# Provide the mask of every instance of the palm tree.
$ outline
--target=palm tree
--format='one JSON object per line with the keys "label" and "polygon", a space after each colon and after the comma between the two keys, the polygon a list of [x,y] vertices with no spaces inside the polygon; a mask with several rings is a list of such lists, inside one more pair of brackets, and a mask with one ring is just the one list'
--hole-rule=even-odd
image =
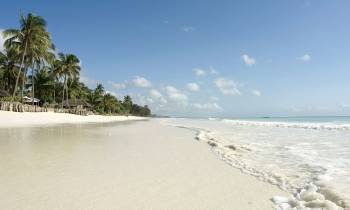
{"label": "palm tree", "polygon": [[126,112],[129,113],[131,112],[132,107],[133,103],[131,97],[128,95],[124,97],[123,105],[125,109]]}
{"label": "palm tree", "polygon": [[80,71],[81,70],[80,63],[79,59],[74,55],[72,54],[67,54],[59,53],[59,59],[60,60],[56,61],[56,66],[54,71],[55,73],[54,74],[60,76],[58,77],[63,78],[63,85],[62,102],[62,106],[63,108],[64,98],[66,95],[66,100],[68,104],[69,94],[68,85],[68,80],[72,81],[77,78],[79,77]]}
{"label": "palm tree", "polygon": [[62,66],[60,60],[55,58],[51,61],[50,67],[49,65],[48,69],[49,68],[50,75],[53,79],[54,80],[53,87],[54,92],[53,93],[54,102],[56,105],[56,84],[59,84],[59,82],[61,78],[62,75],[61,74],[62,71],[60,70],[62,69],[61,66]]}
{"label": "palm tree", "polygon": [[97,84],[97,86],[94,91],[95,95],[100,96],[98,97],[102,97],[105,93],[105,90],[102,84]]}
{"label": "palm tree", "polygon": [[105,94],[105,90],[102,84],[97,84],[97,87],[92,91],[90,93],[87,98],[89,103],[93,106],[93,108],[99,112],[102,112],[103,110],[103,98]]}
{"label": "palm tree", "polygon": [[[35,75],[34,73],[38,72],[42,69],[45,69],[47,63],[52,63],[52,62],[55,58],[55,56],[53,52],[52,53],[53,47],[52,45],[52,48],[43,49],[35,54],[28,56],[28,57],[32,59],[32,63],[31,68],[32,69],[31,73],[31,77],[32,95],[33,99],[35,96]],[[33,105],[34,105],[34,100],[32,101]]]}
{"label": "palm tree", "polygon": [[114,113],[120,110],[120,106],[119,102],[116,97],[112,95],[109,93],[108,93],[103,96],[103,104],[104,112],[109,114]]}
{"label": "palm tree", "polygon": [[[7,38],[4,44],[6,48],[10,49],[11,48],[18,50],[21,55],[21,60],[18,74],[17,75],[15,86],[13,92],[12,101],[16,93],[20,76],[22,69],[28,69],[30,66],[33,70],[35,63],[36,63],[43,58],[45,59],[48,51],[53,48],[50,35],[46,27],[46,21],[41,17],[30,13],[26,17],[21,14],[20,21],[20,29],[8,29],[3,32],[4,37]],[[25,73],[23,70],[23,74],[25,77]]]}
{"label": "palm tree", "polygon": [[[4,90],[11,91],[13,87],[13,84],[16,79],[16,75],[18,74],[19,70],[18,66],[16,64],[18,60],[18,53],[13,49],[6,49],[2,52],[0,52],[0,68],[2,71],[2,79],[1,83]],[[23,77],[20,78],[23,80]]]}
{"label": "palm tree", "polygon": [[53,100],[53,95],[52,90],[54,89],[54,85],[55,81],[53,77],[51,75],[48,67],[47,66],[38,70],[37,71],[34,77],[34,79],[36,87],[36,94],[39,98],[45,102],[52,102]]}
{"label": "palm tree", "polygon": [[87,100],[89,95],[90,95],[91,90],[83,83],[79,81],[79,78],[74,78],[76,79],[70,80],[72,79],[68,80],[69,86],[69,94],[72,100],[73,99],[79,99],[85,101]]}

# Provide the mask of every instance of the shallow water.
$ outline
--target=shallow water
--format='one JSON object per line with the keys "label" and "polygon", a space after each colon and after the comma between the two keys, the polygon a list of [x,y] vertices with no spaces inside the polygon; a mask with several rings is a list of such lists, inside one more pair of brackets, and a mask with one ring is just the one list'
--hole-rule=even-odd
{"label": "shallow water", "polygon": [[[209,143],[212,147],[213,151],[229,164],[240,169],[244,172],[255,176],[262,180],[276,185],[294,195],[294,199],[301,201],[297,204],[301,206],[309,205],[305,199],[300,198],[300,194],[304,195],[307,190],[316,189],[311,193],[314,198],[328,200],[345,209],[349,209],[350,185],[350,118],[339,117],[317,118],[307,117],[309,118],[289,118],[229,119],[167,119],[167,123],[178,126],[194,129],[198,131],[197,139]],[[293,209],[293,201],[287,201],[279,206],[282,209]],[[316,209],[328,204],[315,205]],[[333,206],[324,209],[338,209]],[[282,203],[279,199],[275,203]]]}

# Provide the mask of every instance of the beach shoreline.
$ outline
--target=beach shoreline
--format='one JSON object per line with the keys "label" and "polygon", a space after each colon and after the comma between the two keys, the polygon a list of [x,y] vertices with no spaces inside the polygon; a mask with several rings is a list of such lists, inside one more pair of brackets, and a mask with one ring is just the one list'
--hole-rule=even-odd
{"label": "beach shoreline", "polygon": [[0,151],[3,157],[0,161],[0,196],[5,200],[0,205],[4,209],[26,209],[31,202],[30,209],[79,209],[83,208],[98,209],[220,209],[263,210],[273,209],[274,203],[270,200],[274,195],[289,196],[276,186],[261,181],[230,166],[216,157],[207,145],[195,140],[195,132],[165,124],[156,119],[146,121],[138,121],[134,123],[123,123],[116,125],[110,125],[100,124],[96,125],[68,126],[60,125],[47,127],[39,127],[13,128],[10,133],[4,129],[0,129],[0,137],[3,141]]}
{"label": "beach shoreline", "polygon": [[114,116],[96,115],[92,115],[84,116],[72,114],[65,113],[45,112],[18,112],[4,111],[0,111],[0,128],[13,128],[18,127],[41,126],[51,125],[66,124],[72,124],[95,123],[102,123],[117,122],[126,121],[145,120],[150,118],[145,117],[131,116]]}
{"label": "beach shoreline", "polygon": [[[197,140],[209,145],[218,158],[246,174],[252,175],[262,181],[270,183],[289,193],[289,196],[283,197],[277,195],[272,197],[277,209],[293,209],[297,207],[301,209],[350,209],[350,200],[348,189],[344,188],[347,184],[346,174],[348,171],[346,166],[347,162],[342,165],[329,158],[331,154],[324,155],[319,151],[326,150],[318,145],[322,145],[333,150],[334,155],[344,152],[348,145],[341,140],[348,134],[346,127],[349,122],[328,119],[324,122],[317,119],[317,123],[313,123],[315,119],[306,119],[297,124],[292,118],[290,122],[275,122],[256,120],[258,121],[243,121],[224,119],[197,120],[193,119],[168,119],[167,121],[174,126],[195,131]],[[339,148],[339,144],[345,145]],[[334,163],[329,164],[330,160]],[[334,171],[339,171],[339,174]]]}

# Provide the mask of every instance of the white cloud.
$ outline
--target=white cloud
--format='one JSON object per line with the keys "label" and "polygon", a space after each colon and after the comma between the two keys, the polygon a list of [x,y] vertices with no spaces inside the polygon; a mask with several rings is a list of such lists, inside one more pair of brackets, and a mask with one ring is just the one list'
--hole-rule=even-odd
{"label": "white cloud", "polygon": [[171,86],[166,86],[165,90],[169,99],[180,104],[187,104],[188,98],[187,96],[177,89],[175,87]]}
{"label": "white cloud", "polygon": [[199,77],[203,77],[207,75],[217,75],[220,73],[217,70],[212,67],[208,67],[210,68],[206,70],[201,68],[194,68],[193,70],[196,76]]}
{"label": "white cloud", "polygon": [[156,98],[161,98],[162,96],[162,95],[158,90],[154,89],[150,90],[150,93],[151,97],[155,98],[158,99]]}
{"label": "white cloud", "polygon": [[196,92],[200,90],[200,86],[198,84],[194,83],[188,83],[187,86],[187,88],[189,91]]}
{"label": "white cloud", "polygon": [[134,85],[134,86],[142,88],[147,88],[152,86],[151,82],[149,82],[146,78],[138,76],[136,76],[132,81]]}
{"label": "white cloud", "polygon": [[115,92],[113,91],[106,90],[106,92],[105,90],[106,94],[110,94],[118,98],[118,99],[122,97],[121,96]]}
{"label": "white cloud", "polygon": [[153,90],[150,90],[150,94],[151,98],[160,102],[164,104],[168,102],[167,101],[159,91],[155,89],[151,89]]}
{"label": "white cloud", "polygon": [[205,70],[198,68],[196,68],[192,70],[194,71],[194,72],[197,77],[202,77],[206,75],[207,74]]}
{"label": "white cloud", "polygon": [[219,74],[217,70],[212,67],[209,67],[209,73],[213,75],[218,75]]}
{"label": "white cloud", "polygon": [[4,30],[0,28],[0,51],[3,51],[4,50],[4,46],[3,45],[5,40],[3,36],[2,35],[2,34]]}
{"label": "white cloud", "polygon": [[214,83],[218,89],[223,93],[221,94],[228,95],[241,95],[241,93],[238,88],[237,86],[238,86],[233,80],[229,80],[224,78],[219,78],[215,80]]}
{"label": "white cloud", "polygon": [[84,75],[80,75],[79,79],[80,81],[81,82],[87,85],[88,86],[93,86],[98,84],[99,82],[96,80],[91,79],[88,77]]}
{"label": "white cloud", "polygon": [[184,26],[183,28],[182,26],[182,31],[186,32],[190,32],[195,30],[195,28],[191,26]]}
{"label": "white cloud", "polygon": [[146,105],[150,105],[150,104],[154,103],[153,99],[149,97],[145,96],[141,94],[130,94],[133,100],[138,104],[142,106]]}
{"label": "white cloud", "polygon": [[258,97],[262,95],[260,91],[258,90],[252,90],[251,93],[256,96],[258,96]]}
{"label": "white cloud", "polygon": [[311,56],[308,54],[306,54],[304,55],[300,57],[299,56],[299,60],[301,60],[305,62],[307,62],[311,60]]}
{"label": "white cloud", "polygon": [[133,86],[141,88],[148,88],[152,86],[151,82],[146,79],[146,78],[139,76],[135,76],[133,80],[130,82],[126,81],[121,83],[113,83],[111,82],[112,87],[117,90],[120,90],[125,89],[131,86]]}
{"label": "white cloud", "polygon": [[246,65],[251,66],[255,65],[256,63],[255,59],[254,58],[247,55],[248,54],[243,54],[242,57],[243,60]]}
{"label": "white cloud", "polygon": [[196,103],[192,104],[193,106],[194,107],[198,109],[205,110],[214,111],[223,110],[218,104],[214,102],[215,103],[208,103],[202,104]]}
{"label": "white cloud", "polygon": [[126,89],[127,87],[126,81],[125,83],[113,83],[111,84],[114,89],[119,90]]}

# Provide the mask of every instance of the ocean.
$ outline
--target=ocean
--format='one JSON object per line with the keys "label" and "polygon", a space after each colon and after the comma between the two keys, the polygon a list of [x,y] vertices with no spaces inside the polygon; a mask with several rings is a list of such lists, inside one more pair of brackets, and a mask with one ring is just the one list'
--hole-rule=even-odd
{"label": "ocean", "polygon": [[222,160],[245,173],[252,175],[263,181],[276,185],[291,194],[290,198],[279,197],[277,194],[273,199],[277,209],[350,209],[350,117],[281,117],[277,118],[218,118],[200,119],[178,118],[163,119],[164,123],[197,131],[196,139],[208,144],[209,148]]}

